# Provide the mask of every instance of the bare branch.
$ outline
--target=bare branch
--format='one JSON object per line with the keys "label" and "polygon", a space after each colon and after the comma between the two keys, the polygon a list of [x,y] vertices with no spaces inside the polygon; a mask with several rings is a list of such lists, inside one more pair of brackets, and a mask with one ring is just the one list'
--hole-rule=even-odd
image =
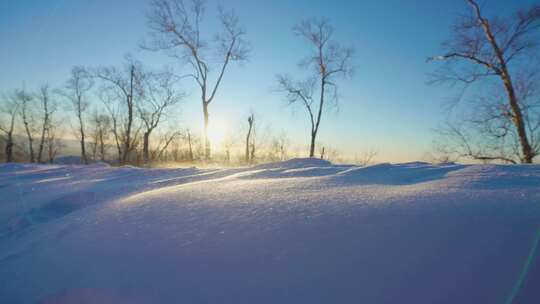
{"label": "bare branch", "polygon": [[[201,23],[205,12],[204,1],[200,0],[190,0],[190,6],[186,6],[183,0],[153,0],[152,9],[148,15],[148,19],[151,30],[150,35],[153,41],[143,47],[150,50],[165,50],[192,68],[194,72],[187,74],[194,79],[200,88],[205,126],[205,157],[210,158],[210,145],[208,137],[209,105],[215,98],[218,90],[223,81],[224,76],[228,67],[231,62],[242,62],[247,60],[250,50],[245,38],[246,33],[239,25],[239,21],[234,11],[226,11],[220,7],[218,17],[222,31],[215,35],[214,44],[206,43],[201,34]],[[218,59],[216,63],[208,58],[209,49],[214,51]],[[211,78],[211,74],[215,63],[216,67],[216,78]]]}
{"label": "bare branch", "polygon": [[309,115],[312,128],[312,132],[315,127],[315,120],[312,108],[313,101],[313,97],[315,83],[314,79],[310,79],[304,82],[294,83],[289,76],[283,75],[278,75],[277,79],[279,87],[278,90],[286,94],[286,97],[289,104],[293,104],[300,101],[307,111]]}
{"label": "bare branch", "polygon": [[[528,11],[518,13],[513,19],[488,18],[482,14],[481,8],[475,0],[466,0],[471,8],[471,14],[460,19],[454,27],[454,34],[451,40],[443,44],[445,55],[428,58],[429,61],[436,60],[445,61],[446,65],[433,75],[432,83],[461,83],[466,86],[477,83],[489,76],[494,76],[500,86],[490,87],[488,92],[504,92],[492,102],[479,100],[480,107],[472,111],[473,117],[465,122],[475,128],[479,137],[473,141],[484,144],[484,148],[478,151],[474,151],[466,145],[460,145],[466,152],[461,155],[480,160],[500,160],[508,162],[514,159],[506,156],[506,150],[512,149],[520,160],[525,163],[531,163],[540,152],[535,145],[536,139],[534,118],[529,113],[526,88],[515,83],[515,76],[524,70],[530,70],[534,68],[514,62],[515,58],[526,55],[537,44],[532,34],[537,34],[540,27],[540,7],[536,6]],[[457,138],[459,133],[454,131]],[[467,141],[461,138],[462,143]]]}
{"label": "bare branch", "polygon": [[[293,32],[308,43],[310,50],[310,54],[300,62],[299,67],[306,69],[312,69],[312,76],[303,82],[293,83],[289,77],[278,76],[278,83],[281,91],[286,93],[289,103],[293,103],[297,101],[302,101],[309,115],[311,123],[311,128],[310,157],[314,157],[316,143],[316,139],[321,122],[322,115],[328,102],[328,98],[336,104],[338,100],[338,87],[336,81],[338,77],[344,77],[352,75],[353,70],[351,62],[354,51],[352,48],[345,48],[341,46],[333,40],[334,29],[326,19],[309,19],[301,22],[293,28]],[[312,97],[314,92],[316,83],[318,87],[318,105],[315,105]]]}

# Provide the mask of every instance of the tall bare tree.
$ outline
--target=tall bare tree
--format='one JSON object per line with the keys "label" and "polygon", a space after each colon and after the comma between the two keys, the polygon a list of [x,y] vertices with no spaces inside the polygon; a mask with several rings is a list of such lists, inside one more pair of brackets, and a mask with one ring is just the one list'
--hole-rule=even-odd
{"label": "tall bare tree", "polygon": [[112,95],[110,91],[101,91],[98,95],[102,102],[105,107],[110,119],[110,131],[113,135],[114,141],[116,147],[117,153],[117,159],[118,163],[122,163],[122,142],[120,126],[120,108],[119,104],[115,102],[115,98],[113,93]]}
{"label": "tall bare tree", "polygon": [[[115,99],[122,102],[127,115],[122,122],[118,121],[120,113],[109,104],[109,111],[117,116],[113,117],[113,124],[115,136],[118,144],[119,155],[119,161],[124,164],[129,160],[129,156],[134,146],[134,142],[137,138],[133,134],[134,123],[136,112],[136,99],[142,95],[142,79],[144,78],[142,65],[138,62],[128,57],[127,62],[123,70],[113,67],[99,68],[95,74],[100,79],[104,82],[103,90],[107,91],[109,97],[107,100]],[[122,134],[119,134],[118,128],[122,125]]]}
{"label": "tall bare tree", "polygon": [[13,97],[9,98],[6,97],[6,101],[0,106],[0,114],[8,121],[7,124],[0,122],[0,131],[4,132],[5,138],[5,159],[8,163],[14,161],[13,155],[14,141],[14,133],[16,120],[19,112],[19,103]]}
{"label": "tall bare tree", "polygon": [[184,93],[176,91],[174,87],[175,83],[174,75],[169,71],[158,73],[149,73],[142,82],[143,90],[142,97],[137,105],[139,115],[144,124],[143,143],[143,157],[146,164],[150,161],[149,145],[150,147],[150,137],[152,133],[165,118],[165,111],[181,101],[184,96]]}
{"label": "tall bare tree", "polygon": [[[452,84],[460,83],[469,86],[473,84],[493,85],[489,91],[496,93],[486,98],[480,98],[468,122],[477,130],[463,130],[454,125],[443,131],[459,142],[457,149],[462,156],[485,161],[496,160],[510,162],[532,163],[534,159],[540,152],[538,105],[536,101],[538,97],[536,93],[538,65],[532,64],[532,53],[538,45],[540,29],[540,5],[518,12],[514,16],[507,18],[487,17],[478,2],[473,0],[465,0],[470,8],[469,14],[461,17],[454,26],[452,38],[442,45],[445,50],[443,55],[430,58],[430,60],[440,60],[446,62],[434,75],[433,83],[448,82]],[[514,150],[508,145],[517,145],[517,150],[509,155],[507,150]],[[476,132],[476,136],[470,134]]]}
{"label": "tall bare tree", "polygon": [[[211,155],[211,147],[208,135],[209,115],[209,106],[214,99],[228,67],[231,62],[240,62],[248,60],[249,48],[245,39],[246,32],[240,27],[238,18],[233,11],[227,12],[220,8],[218,17],[221,25],[221,30],[216,36],[215,43],[208,43],[201,33],[201,23],[203,19],[205,10],[205,3],[201,0],[191,0],[187,6],[183,0],[154,0],[148,18],[151,31],[151,42],[144,45],[143,47],[150,50],[164,50],[169,52],[175,57],[192,67],[193,72],[187,76],[194,79],[200,89],[204,122],[204,144],[205,158],[209,159]],[[216,74],[212,79],[211,74],[215,69]],[[215,54],[218,58],[211,58],[211,53]]]}
{"label": "tall bare tree", "polygon": [[70,77],[67,81],[63,89],[58,92],[70,101],[71,107],[77,118],[78,125],[78,129],[77,131],[80,143],[81,153],[81,158],[84,163],[88,165],[88,156],[86,150],[86,142],[85,113],[89,105],[87,98],[88,93],[94,85],[94,83],[90,73],[83,67],[77,66],[72,68]]}
{"label": "tall bare tree", "polygon": [[38,163],[43,163],[44,161],[43,157],[47,142],[47,135],[50,131],[51,126],[52,116],[56,110],[56,106],[55,102],[51,100],[50,90],[48,85],[43,85],[40,90],[37,96],[41,103],[42,116],[41,131],[41,135],[38,149],[37,160]]}
{"label": "tall bare tree", "polygon": [[33,104],[34,100],[32,95],[30,95],[24,88],[16,91],[14,97],[17,103],[19,103],[19,109],[22,120],[27,138],[28,144],[28,149],[29,161],[34,164],[35,161],[35,155],[33,143],[34,139],[34,133],[36,132],[35,119],[35,107]]}
{"label": "tall bare tree", "polygon": [[[292,80],[291,76],[283,75],[278,75],[278,83],[280,90],[286,94],[289,104],[300,103],[306,110],[309,115],[311,125],[310,158],[315,156],[316,139],[320,126],[322,115],[326,107],[329,102],[337,102],[338,98],[338,87],[336,81],[339,77],[343,77],[351,75],[353,70],[351,62],[354,51],[351,47],[343,47],[333,40],[334,29],[326,19],[313,19],[302,22],[293,28],[294,33],[299,37],[308,42],[310,49],[310,53],[305,59],[300,62],[300,66],[311,71],[311,75],[307,80],[297,82]],[[319,93],[316,97],[314,96],[317,91]]]}

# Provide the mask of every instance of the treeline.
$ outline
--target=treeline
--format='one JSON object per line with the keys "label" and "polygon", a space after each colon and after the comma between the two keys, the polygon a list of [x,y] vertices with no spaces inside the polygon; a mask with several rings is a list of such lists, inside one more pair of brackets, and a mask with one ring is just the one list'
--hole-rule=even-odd
{"label": "treeline", "polygon": [[[5,97],[2,108],[6,124],[2,126],[3,135],[0,139],[0,156],[7,162],[53,163],[59,155],[78,151],[81,164],[101,161],[113,164],[154,165],[161,163],[218,163],[224,165],[250,164],[273,161],[280,161],[304,155],[302,149],[294,147],[285,131],[275,133],[269,126],[258,125],[258,117],[252,112],[245,121],[245,129],[240,121],[237,132],[226,136],[211,159],[207,158],[203,139],[188,128],[179,127],[176,119],[185,95],[172,87],[176,82],[176,77],[168,71],[150,73],[139,64],[129,60],[123,68],[107,68],[87,69],[75,66],[64,87],[53,89],[46,85],[32,91],[23,88],[15,90]],[[336,152],[319,155],[326,159],[336,159],[340,156]],[[318,147],[321,154],[326,148]]]}
{"label": "treeline", "polygon": [[[179,79],[170,71],[149,71],[140,63],[128,57],[123,67],[110,67],[92,68],[74,67],[63,87],[53,89],[46,85],[32,91],[25,88],[16,89],[5,96],[1,108],[5,123],[1,127],[4,136],[0,137],[1,156],[8,162],[53,163],[60,154],[69,154],[78,149],[81,163],[101,161],[114,164],[153,165],[172,162],[177,163],[217,163],[224,165],[253,164],[263,162],[280,161],[305,155],[302,148],[293,146],[285,131],[275,132],[268,126],[259,125],[257,116],[251,112],[245,122],[239,122],[237,130],[223,139],[219,149],[211,159],[207,158],[203,139],[188,128],[178,127],[178,113],[186,95],[174,87]],[[323,146],[318,146],[319,158],[339,160],[338,152]]]}
{"label": "treeline", "polygon": [[[102,161],[120,164],[150,164],[158,162],[211,162],[252,164],[257,162],[276,161],[306,154],[292,143],[284,132],[276,136],[262,126],[260,117],[245,109],[245,120],[238,122],[238,132],[223,139],[218,151],[213,151],[211,124],[212,104],[219,102],[218,93],[231,65],[246,62],[252,51],[245,30],[234,10],[217,9],[215,32],[206,32],[203,22],[209,20],[203,0],[155,0],[150,2],[147,18],[150,33],[139,47],[144,51],[168,54],[183,71],[175,71],[170,68],[154,69],[130,56],[117,66],[103,67],[74,67],[64,85],[54,89],[46,85],[32,91],[24,87],[3,94],[0,106],[0,143],[5,161],[52,162],[66,146],[67,138],[77,138],[81,162]],[[469,159],[486,162],[532,163],[540,153],[540,102],[538,52],[540,28],[540,6],[536,5],[505,18],[486,16],[476,1],[464,0],[469,9],[455,21],[450,38],[443,45],[443,54],[428,59],[440,63],[432,76],[432,83],[447,83],[460,88],[460,94],[449,114],[452,119],[439,129],[440,138],[433,158],[442,161]],[[353,75],[354,49],[337,41],[331,24],[325,18],[304,20],[293,27],[293,34],[305,43],[305,58],[299,58],[300,78],[287,73],[276,75],[275,94],[281,94],[288,104],[298,106],[309,123],[307,143],[307,156],[336,160],[340,157],[337,151],[320,143],[318,136],[326,111],[339,102],[339,82]],[[195,96],[202,109],[203,133],[199,136],[180,123],[178,118],[183,103],[188,101],[183,88],[186,84],[198,88]],[[362,153],[356,160],[363,164],[371,162],[376,152]]]}
{"label": "treeline", "polygon": [[[283,131],[278,135],[273,135],[259,123],[260,118],[251,112],[238,129],[248,129],[244,135],[235,134],[223,139],[219,152],[213,153],[212,135],[209,131],[211,106],[214,102],[230,65],[246,61],[251,51],[245,32],[234,12],[219,8],[216,18],[220,26],[215,33],[203,33],[201,22],[206,19],[204,1],[159,0],[151,2],[147,16],[151,34],[140,47],[143,51],[168,53],[185,68],[181,71],[151,69],[129,55],[120,66],[102,67],[74,67],[64,86],[52,89],[47,85],[36,91],[20,88],[3,95],[2,107],[3,154],[6,161],[53,162],[65,146],[68,137],[77,139],[82,163],[105,161],[120,164],[148,164],[158,162],[192,162],[196,161],[252,164],[258,162],[283,160],[305,154],[294,148]],[[306,48],[312,53],[304,64],[306,68],[314,71],[307,81],[294,82],[289,76],[278,76],[279,91],[284,92],[290,103],[300,103],[309,115],[311,124],[309,156],[337,159],[337,151],[315,143],[326,103],[337,102],[337,79],[352,72],[349,65],[353,49],[341,47],[333,38],[333,28],[325,19],[312,19],[303,22],[294,28],[294,33],[307,42]],[[177,117],[186,95],[181,87],[196,84],[203,115],[203,134],[199,137],[188,128],[180,126]],[[320,89],[319,95],[315,97],[316,87]]]}

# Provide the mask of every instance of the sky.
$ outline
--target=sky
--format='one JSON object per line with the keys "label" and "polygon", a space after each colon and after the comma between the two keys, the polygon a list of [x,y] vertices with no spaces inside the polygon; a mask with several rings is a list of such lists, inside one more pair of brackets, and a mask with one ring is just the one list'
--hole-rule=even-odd
{"label": "sky", "polygon": [[[355,72],[352,78],[340,81],[340,105],[324,113],[318,140],[326,147],[338,150],[343,157],[348,158],[373,150],[378,152],[377,160],[395,162],[421,160],[432,148],[436,128],[446,119],[445,106],[454,93],[450,87],[427,85],[428,75],[436,67],[426,62],[426,58],[441,53],[440,44],[449,36],[451,24],[458,14],[468,11],[464,1],[420,0],[411,1],[393,0],[351,0],[333,1],[311,0],[233,0],[223,1],[209,0],[205,19],[207,36],[210,40],[215,32],[215,9],[219,4],[235,10],[247,34],[252,50],[249,61],[244,64],[231,66],[210,109],[211,118],[230,130],[241,130],[250,111],[255,111],[262,133],[272,129],[273,134],[286,133],[290,141],[308,149],[310,125],[304,109],[287,107],[283,97],[275,91],[277,74],[303,75],[296,64],[309,53],[307,44],[294,35],[291,30],[294,25],[307,18],[326,17],[335,29],[335,39],[342,44],[354,47],[356,51],[353,61]],[[147,66],[157,68],[170,64],[179,74],[190,71],[176,60],[159,53],[144,51],[139,48],[140,42],[149,36],[146,18],[150,0],[0,0],[0,92],[7,92],[21,86],[34,90],[44,83],[59,87],[65,82],[73,66],[122,66],[124,57],[128,53],[142,61]],[[191,82],[187,80],[180,85],[188,93],[176,120],[180,126],[199,130],[202,125],[202,109],[198,92]],[[487,15],[506,15],[536,2],[532,0],[486,1],[482,3]]]}

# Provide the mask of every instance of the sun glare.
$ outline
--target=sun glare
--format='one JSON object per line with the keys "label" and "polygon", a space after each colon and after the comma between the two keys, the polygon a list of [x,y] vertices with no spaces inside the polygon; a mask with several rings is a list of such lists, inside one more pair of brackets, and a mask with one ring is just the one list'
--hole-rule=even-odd
{"label": "sun glare", "polygon": [[214,149],[219,148],[225,139],[227,134],[227,129],[226,124],[222,121],[210,121],[208,131],[208,136],[211,144]]}

